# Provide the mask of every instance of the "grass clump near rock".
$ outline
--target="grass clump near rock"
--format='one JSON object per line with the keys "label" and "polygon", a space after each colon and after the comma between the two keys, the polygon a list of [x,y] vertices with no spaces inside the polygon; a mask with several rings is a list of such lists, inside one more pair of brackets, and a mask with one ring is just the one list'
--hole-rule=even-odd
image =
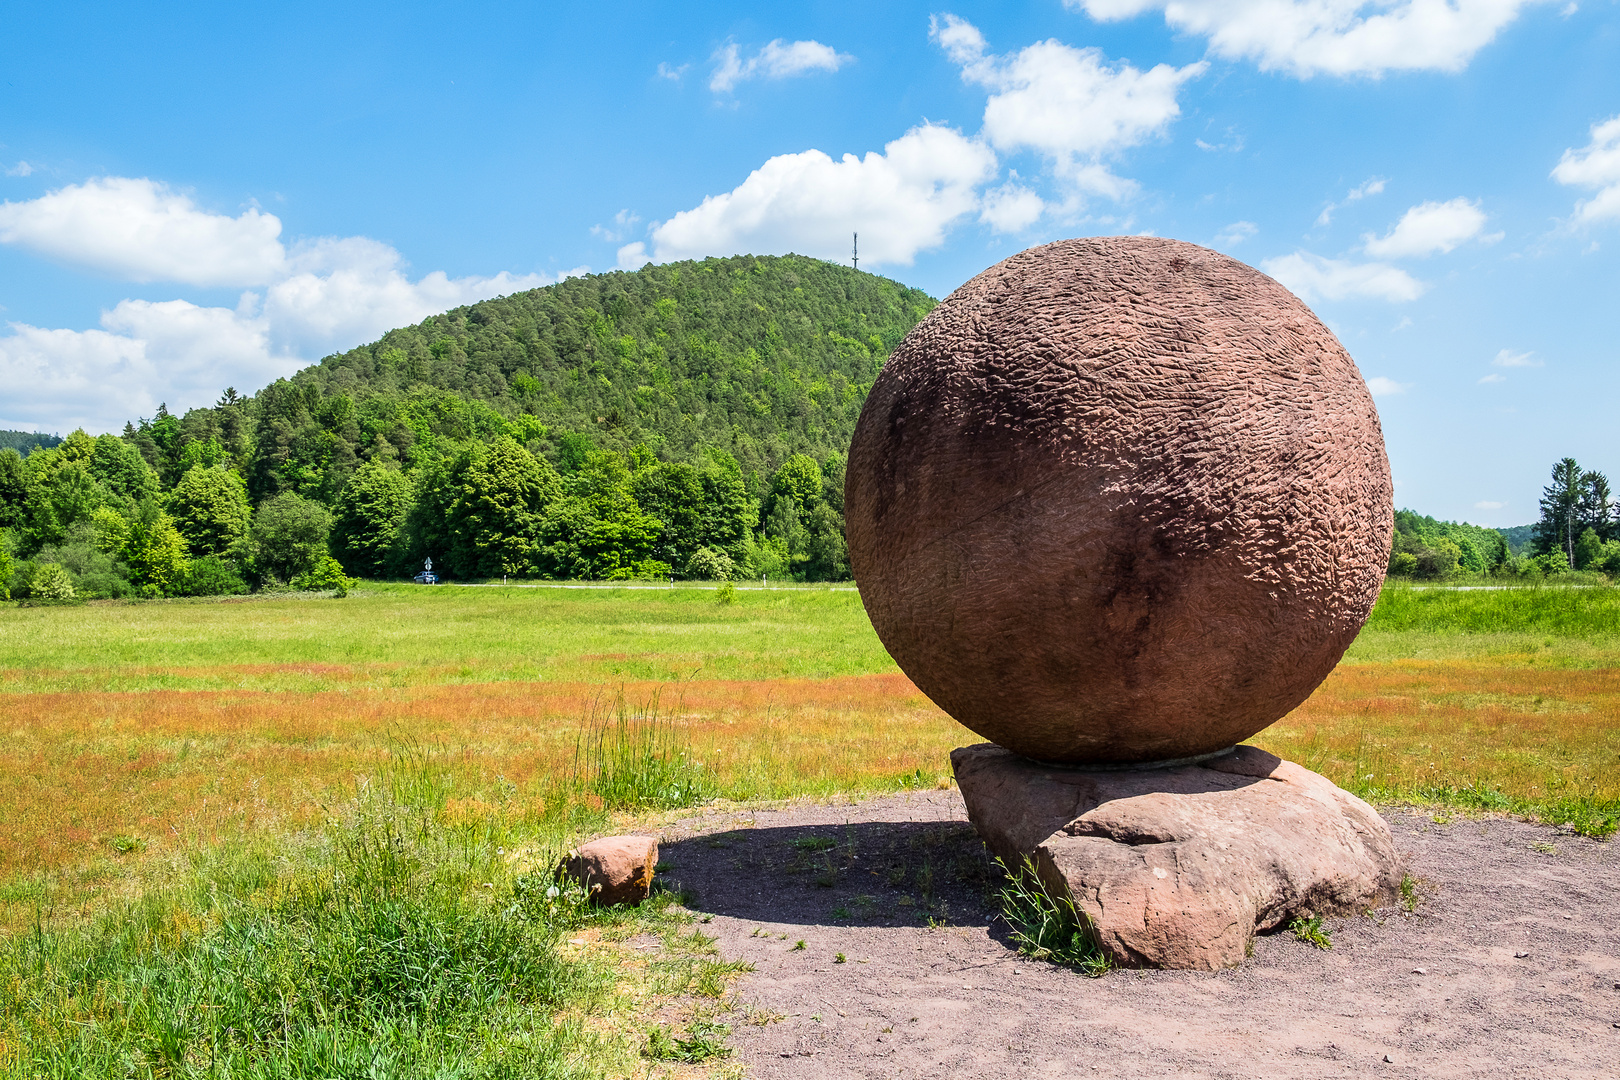
{"label": "grass clump near rock", "polygon": [[1110,963],[1094,941],[1084,916],[1067,896],[1054,896],[1027,859],[1019,872],[1012,872],[998,859],[1007,877],[999,895],[1001,914],[1009,927],[1011,939],[1020,953],[1033,959],[1071,967],[1090,977],[1098,977],[1110,970]]}

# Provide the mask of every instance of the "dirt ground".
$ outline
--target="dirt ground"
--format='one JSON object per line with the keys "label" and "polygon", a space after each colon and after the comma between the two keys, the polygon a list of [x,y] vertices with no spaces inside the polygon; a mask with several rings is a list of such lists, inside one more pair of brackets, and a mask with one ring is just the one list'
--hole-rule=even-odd
{"label": "dirt ground", "polygon": [[1385,814],[1424,894],[1414,914],[1388,907],[1371,916],[1328,920],[1332,951],[1319,950],[1285,933],[1262,937],[1242,968],[1213,974],[1123,970],[1096,979],[1017,955],[993,906],[998,881],[954,791],[928,791],[846,805],[795,805],[780,809],[713,813],[666,828],[660,857],[663,879],[690,890],[724,956],[755,965],[736,985],[754,1020],[735,1011],[731,1044],[752,1078],[797,1078],[1148,1076],[1291,1078],[1363,1076],[1606,1078],[1620,1074],[1620,848],[1546,827],[1501,818],[1434,821],[1429,814],[1396,810]]}

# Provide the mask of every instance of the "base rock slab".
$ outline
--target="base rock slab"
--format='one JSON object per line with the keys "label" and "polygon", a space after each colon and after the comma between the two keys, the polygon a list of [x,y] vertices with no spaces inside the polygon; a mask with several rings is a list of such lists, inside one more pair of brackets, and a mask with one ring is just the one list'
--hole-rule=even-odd
{"label": "base rock slab", "polygon": [[1099,770],[1038,764],[991,743],[953,750],[952,764],[971,821],[988,846],[1011,869],[1028,859],[1052,896],[1068,896],[1090,921],[1102,950],[1118,965],[1204,970],[1238,966],[1254,934],[1284,925],[1298,915],[1344,915],[1394,898],[1405,870],[1386,823],[1369,805],[1314,772],[1248,745],[1197,764],[1155,769]]}

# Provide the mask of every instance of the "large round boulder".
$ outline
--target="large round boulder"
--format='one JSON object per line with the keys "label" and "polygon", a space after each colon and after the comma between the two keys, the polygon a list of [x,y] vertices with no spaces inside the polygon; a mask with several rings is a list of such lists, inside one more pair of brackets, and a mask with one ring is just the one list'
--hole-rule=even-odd
{"label": "large round boulder", "polygon": [[873,626],[900,667],[938,705],[977,734],[1027,757],[1052,762],[1124,763],[1178,759],[1216,752],[1253,735],[1302,702],[1336,664],[1367,618],[1382,582],[1392,535],[1392,485],[1378,417],[1367,388],[1349,354],[1303,303],[1270,277],[1212,250],[1159,238],[1091,238],[1053,243],[1015,255],[964,284],[915,327],[890,357],[864,406],[847,463],[846,518],[852,567]]}

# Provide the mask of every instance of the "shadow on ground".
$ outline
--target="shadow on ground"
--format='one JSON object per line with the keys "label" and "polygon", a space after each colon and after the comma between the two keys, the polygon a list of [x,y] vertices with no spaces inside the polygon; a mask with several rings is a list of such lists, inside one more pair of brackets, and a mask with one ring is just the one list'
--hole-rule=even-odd
{"label": "shadow on ground", "polygon": [[1003,873],[969,824],[954,821],[882,822],[746,828],[683,839],[661,846],[658,881],[666,888],[688,893],[688,905],[703,912],[760,922],[825,926],[989,925],[993,920]]}

